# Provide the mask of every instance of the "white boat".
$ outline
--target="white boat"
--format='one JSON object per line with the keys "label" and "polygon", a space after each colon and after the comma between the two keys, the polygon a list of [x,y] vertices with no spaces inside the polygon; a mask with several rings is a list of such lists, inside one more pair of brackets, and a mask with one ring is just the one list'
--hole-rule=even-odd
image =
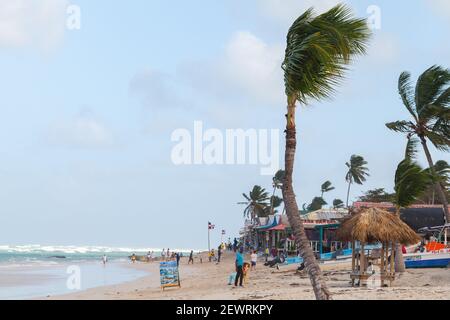
{"label": "white boat", "polygon": [[406,268],[443,268],[450,267],[450,249],[444,249],[439,251],[433,252],[417,253],[409,254],[405,254],[404,257]]}
{"label": "white boat", "polygon": [[450,230],[450,224],[440,227],[424,228],[419,231],[426,233],[436,235],[438,240],[443,237],[444,241],[440,245],[445,248],[436,250],[432,250],[427,252],[422,252],[406,254],[404,255],[404,259],[406,268],[446,268],[450,267],[450,250],[447,245],[448,245],[447,240],[448,230]]}

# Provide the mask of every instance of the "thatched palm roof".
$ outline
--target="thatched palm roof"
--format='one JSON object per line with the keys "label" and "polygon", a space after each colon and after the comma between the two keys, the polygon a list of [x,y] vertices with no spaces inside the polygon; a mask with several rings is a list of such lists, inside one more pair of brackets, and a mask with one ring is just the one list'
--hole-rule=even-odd
{"label": "thatched palm roof", "polygon": [[363,210],[359,213],[354,215],[343,222],[338,232],[338,237],[344,241],[358,241],[366,243],[385,242],[398,242],[407,245],[414,244],[420,241],[420,239],[414,231],[397,216],[397,215],[381,209],[375,208],[371,208]]}

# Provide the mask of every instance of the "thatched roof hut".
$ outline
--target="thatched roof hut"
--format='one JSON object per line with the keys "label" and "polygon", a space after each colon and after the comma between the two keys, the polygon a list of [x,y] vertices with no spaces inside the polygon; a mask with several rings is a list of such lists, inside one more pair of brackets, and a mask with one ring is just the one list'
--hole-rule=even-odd
{"label": "thatched roof hut", "polygon": [[340,239],[344,241],[359,241],[363,243],[374,243],[379,242],[383,243],[394,242],[409,245],[417,243],[421,240],[416,233],[396,215],[385,210],[377,208],[370,208],[364,210],[357,214],[349,218],[343,222],[337,234]]}

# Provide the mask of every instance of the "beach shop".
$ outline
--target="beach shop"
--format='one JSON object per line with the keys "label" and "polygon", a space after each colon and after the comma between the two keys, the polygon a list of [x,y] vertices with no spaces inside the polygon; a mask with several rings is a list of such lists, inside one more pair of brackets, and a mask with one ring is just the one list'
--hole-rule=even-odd
{"label": "beach shop", "polygon": [[[284,252],[288,255],[295,256],[298,254],[297,247],[293,233],[286,215],[276,215],[257,219],[254,224],[247,224],[245,228],[240,233],[246,241],[246,245],[263,252],[267,247],[272,254]],[[325,260],[333,258],[336,252],[347,248],[349,244],[339,241],[336,236],[336,232],[341,222],[348,214],[348,210],[341,209],[335,210],[329,210],[324,209],[301,215],[307,235],[310,240],[312,249],[318,257]]]}

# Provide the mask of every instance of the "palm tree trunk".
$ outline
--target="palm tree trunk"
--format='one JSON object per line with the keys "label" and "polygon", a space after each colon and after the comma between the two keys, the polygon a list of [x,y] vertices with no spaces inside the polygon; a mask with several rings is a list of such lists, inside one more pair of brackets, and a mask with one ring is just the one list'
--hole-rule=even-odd
{"label": "palm tree trunk", "polygon": [[309,275],[314,292],[317,300],[327,300],[331,299],[331,295],[327,287],[319,266],[317,262],[304,229],[303,223],[301,219],[293,188],[293,172],[296,147],[297,143],[296,138],[295,113],[296,104],[296,97],[291,97],[288,102],[288,109],[286,135],[285,166],[286,172],[282,190],[286,211],[289,221],[291,227],[295,236],[298,248],[305,264],[306,269]]}
{"label": "palm tree trunk", "polygon": [[[402,273],[406,271],[406,269],[403,254],[402,250],[402,246],[400,243],[396,243],[395,246],[395,272],[397,272]],[[397,209],[396,213],[399,218],[400,216],[400,208],[397,208]]]}
{"label": "palm tree trunk", "polygon": [[351,182],[349,182],[348,190],[347,195],[346,207],[348,208],[349,206],[349,199],[351,184]]}
{"label": "palm tree trunk", "polygon": [[[448,223],[450,223],[450,215],[448,209],[448,202],[445,194],[440,183],[436,181],[435,188],[435,189],[440,200],[443,205],[446,221]],[[428,148],[426,138],[421,136],[420,139],[426,155],[430,168],[431,173],[434,175],[436,174],[434,167],[434,164],[432,159],[431,154]]]}

